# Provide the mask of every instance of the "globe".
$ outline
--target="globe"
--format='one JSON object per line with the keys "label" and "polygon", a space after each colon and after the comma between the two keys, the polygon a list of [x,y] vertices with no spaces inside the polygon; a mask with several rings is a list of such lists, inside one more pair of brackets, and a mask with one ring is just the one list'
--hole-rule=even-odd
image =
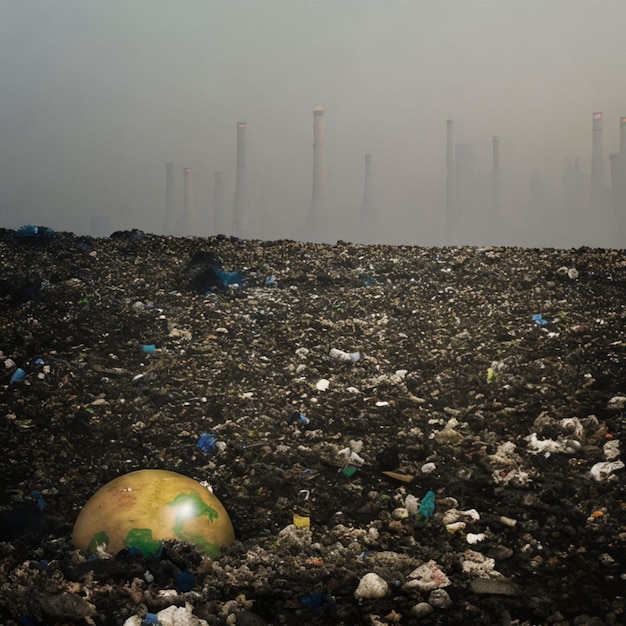
{"label": "globe", "polygon": [[163,540],[178,540],[193,543],[200,550],[212,557],[219,556],[221,547],[231,544],[235,539],[234,529],[225,508],[214,494],[192,478],[166,470],[147,469],[132,472],[116,478],[99,489],[87,502],[78,515],[74,525],[72,539],[75,546],[90,553],[101,551],[114,554],[123,549],[135,550],[148,559],[159,553]]}

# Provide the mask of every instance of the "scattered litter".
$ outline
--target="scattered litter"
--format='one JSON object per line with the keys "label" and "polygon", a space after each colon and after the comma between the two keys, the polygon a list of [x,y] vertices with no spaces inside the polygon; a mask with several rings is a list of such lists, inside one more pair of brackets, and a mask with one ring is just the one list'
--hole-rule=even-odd
{"label": "scattered litter", "polygon": [[323,379],[318,380],[315,386],[318,391],[325,391],[328,389],[330,385],[330,381],[327,379],[321,378]]}
{"label": "scattered litter", "polygon": [[347,477],[351,477],[357,472],[357,468],[355,466],[349,465],[342,469],[342,473]]}
{"label": "scattered litter", "polygon": [[289,425],[295,424],[301,426],[305,426],[310,423],[310,419],[305,415],[297,411],[294,411],[287,417],[287,421]]}
{"label": "scattered litter", "polygon": [[362,450],[363,446],[363,442],[359,440],[357,441],[351,440],[346,448],[339,450],[338,454],[343,464],[350,464],[358,466],[362,465],[365,461],[359,454]]}
{"label": "scattered litter", "polygon": [[421,501],[419,505],[419,513],[423,518],[428,519],[433,515],[435,508],[435,493],[431,490],[429,490]]}
{"label": "scattered litter", "polygon": [[614,477],[614,472],[623,468],[624,468],[624,463],[620,460],[609,462],[610,461],[596,463],[591,469],[590,472],[592,476],[596,481],[608,480]]}
{"label": "scattered litter", "polygon": [[532,320],[536,323],[541,326],[547,325],[549,321],[545,320],[541,314],[533,314],[532,316]]}
{"label": "scattered litter", "polygon": [[218,450],[217,441],[216,437],[212,434],[205,432],[200,437],[196,445],[196,447],[200,449],[202,453],[207,456],[211,456],[215,454]]}
{"label": "scattered litter", "polygon": [[360,360],[361,356],[360,352],[354,352],[350,353],[334,348],[330,350],[329,356],[337,360],[351,362],[356,362]]}
{"label": "scattered litter", "polygon": [[389,593],[389,585],[383,578],[374,572],[371,572],[364,575],[360,580],[357,588],[354,593],[355,600],[367,600],[385,598]]}
{"label": "scattered litter", "polygon": [[413,475],[405,474],[392,471],[382,471],[382,474],[388,477],[401,482],[408,483],[412,482],[415,478]]}
{"label": "scattered litter", "polygon": [[10,380],[10,384],[13,384],[22,382],[26,378],[26,374],[25,370],[21,368],[17,368],[13,374]]}
{"label": "scattered litter", "polygon": [[301,515],[294,513],[293,516],[293,523],[296,528],[303,529],[310,529],[310,517]]}

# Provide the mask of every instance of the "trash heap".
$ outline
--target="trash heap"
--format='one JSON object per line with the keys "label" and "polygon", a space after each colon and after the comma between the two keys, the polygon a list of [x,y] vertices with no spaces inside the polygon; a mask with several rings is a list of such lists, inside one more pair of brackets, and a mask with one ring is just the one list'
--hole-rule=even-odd
{"label": "trash heap", "polygon": [[[0,545],[0,620],[4,624],[248,624],[441,624],[596,625],[625,623],[626,507],[624,456],[626,396],[626,253],[616,250],[582,249],[460,248],[304,244],[292,241],[244,241],[233,238],[165,238],[135,230],[97,239],[30,226],[16,231],[0,230],[0,354],[2,366]],[[165,540],[148,553],[126,548],[111,554],[105,541],[90,552],[72,544],[72,527],[82,507],[99,488],[122,475],[147,468],[174,471],[210,487],[229,513],[237,540],[212,557],[191,540]]]}

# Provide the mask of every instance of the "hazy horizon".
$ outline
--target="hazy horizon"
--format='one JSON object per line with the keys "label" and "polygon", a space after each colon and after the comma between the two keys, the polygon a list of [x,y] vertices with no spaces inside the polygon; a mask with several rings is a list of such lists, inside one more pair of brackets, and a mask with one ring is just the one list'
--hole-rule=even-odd
{"label": "hazy horizon", "polygon": [[[237,122],[246,121],[248,190],[254,237],[307,239],[305,224],[311,200],[314,104],[325,105],[325,142],[332,239],[358,240],[357,217],[362,203],[364,154],[372,154],[372,181],[379,222],[377,242],[434,245],[451,243],[446,228],[446,119],[454,120],[455,143],[473,145],[478,198],[464,228],[465,243],[568,247],[582,245],[622,247],[626,242],[610,202],[610,154],[619,152],[619,118],[626,115],[626,85],[621,64],[626,4],[620,0],[593,3],[586,0],[402,0],[246,0],[220,1],[110,0],[0,0],[0,85],[0,215],[4,226],[15,228],[26,222],[89,234],[94,217],[106,216],[108,231],[136,228],[161,234],[164,226],[166,162],[175,163],[175,207],[183,208],[183,167],[193,168],[194,234],[211,235],[215,171],[224,172],[224,207],[230,214],[234,202]],[[581,187],[584,196],[591,165],[591,124],[594,111],[604,113],[603,160],[607,205],[590,208],[580,197],[574,207],[564,193],[565,160],[580,157]],[[486,221],[484,199],[490,194],[492,136],[499,136],[502,174],[502,215],[498,223]],[[262,225],[254,223],[264,204],[267,218]]]}

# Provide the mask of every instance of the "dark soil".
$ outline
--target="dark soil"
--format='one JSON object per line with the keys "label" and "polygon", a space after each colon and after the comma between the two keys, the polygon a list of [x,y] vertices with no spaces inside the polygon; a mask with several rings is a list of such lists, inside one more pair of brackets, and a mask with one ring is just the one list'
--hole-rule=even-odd
{"label": "dark soil", "polygon": [[[439,248],[315,244],[161,237],[130,230],[101,240],[42,230],[37,233],[0,230],[1,404],[0,616],[2,624],[124,624],[172,606],[188,608],[182,624],[406,624],[625,624],[626,554],[626,503],[620,449],[625,435],[626,253],[597,249]],[[211,484],[231,516],[238,540],[213,561],[190,545],[168,542],[156,560],[123,551],[112,558],[90,559],[71,544],[72,527],[80,508],[101,485],[126,472],[147,468],[169,469]],[[195,444],[206,431],[224,444],[206,455]],[[419,506],[430,489],[437,498],[433,516]],[[310,529],[293,527],[294,514],[310,517]],[[330,350],[360,353],[360,360],[340,360]]]}

